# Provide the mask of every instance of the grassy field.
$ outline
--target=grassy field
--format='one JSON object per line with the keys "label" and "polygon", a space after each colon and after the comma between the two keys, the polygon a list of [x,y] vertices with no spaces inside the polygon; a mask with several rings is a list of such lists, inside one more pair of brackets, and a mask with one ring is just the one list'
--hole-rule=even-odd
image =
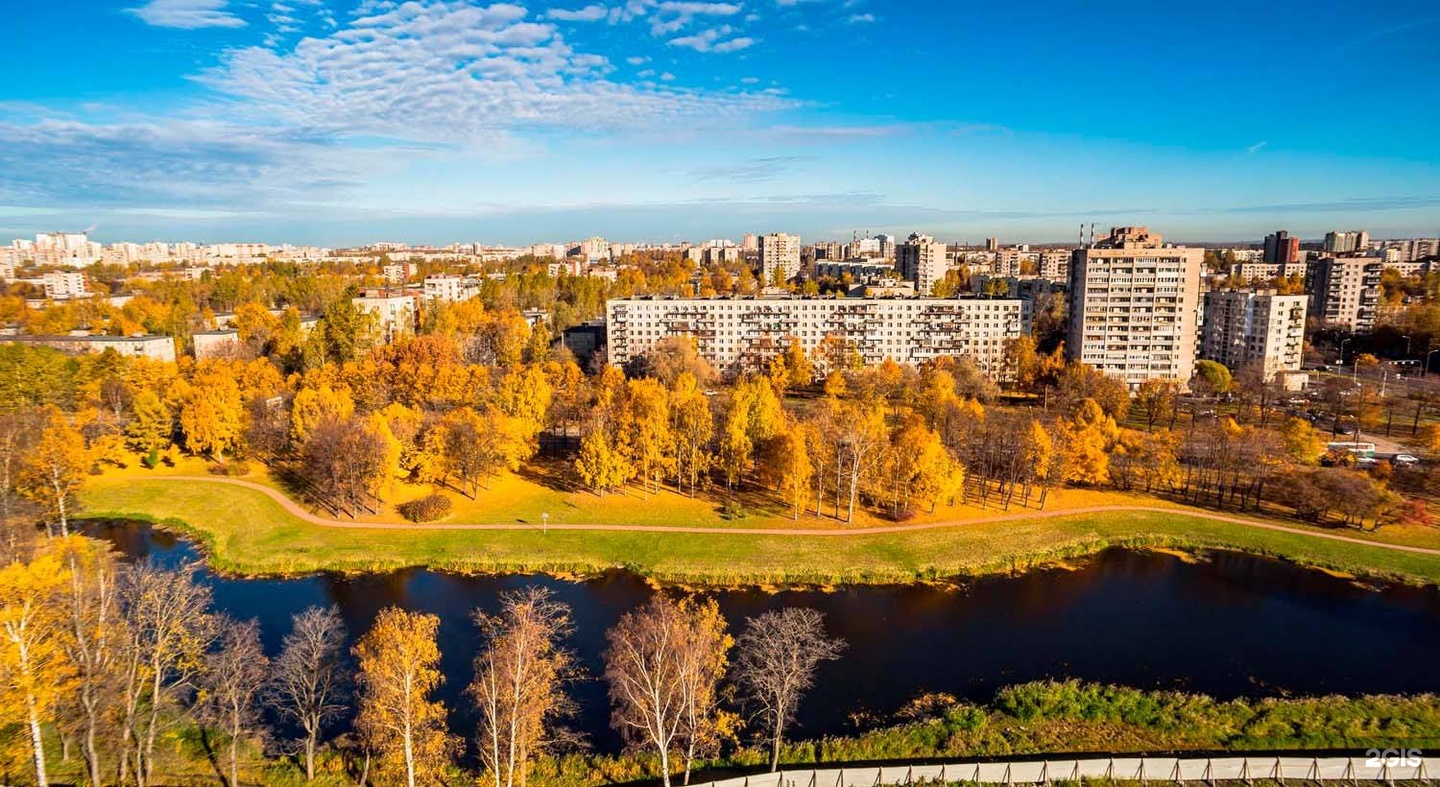
{"label": "grassy field", "polygon": [[[585,493],[559,492],[522,477],[503,480],[470,509],[456,512],[449,521],[528,523],[534,529],[506,531],[437,530],[423,525],[367,530],[318,527],[296,518],[259,491],[223,485],[150,478],[132,469],[92,479],[84,495],[87,517],[146,518],[192,534],[204,544],[216,569],[238,575],[283,575],[320,571],[371,571],[416,566],[466,572],[586,574],[621,566],[660,581],[679,584],[742,585],[904,583],[1022,570],[1092,553],[1110,545],[1189,549],[1224,548],[1262,554],[1355,575],[1421,583],[1440,582],[1440,556],[1398,552],[1198,518],[1177,506],[1174,513],[1107,513],[1000,522],[966,522],[998,513],[970,507],[943,509],[933,516],[956,522],[954,527],[886,535],[837,537],[540,530],[537,513],[549,510],[552,522],[752,526],[792,526],[790,518],[771,512],[756,513],[737,522],[720,520],[713,501],[697,501],[667,493],[645,499],[636,491],[600,498]],[[1440,534],[1431,529],[1388,527],[1372,535],[1346,530],[1348,535],[1425,546],[1440,546]],[[1155,504],[1155,500],[1104,493],[1064,493],[1057,505]],[[810,527],[844,527],[831,520],[811,519]]]}

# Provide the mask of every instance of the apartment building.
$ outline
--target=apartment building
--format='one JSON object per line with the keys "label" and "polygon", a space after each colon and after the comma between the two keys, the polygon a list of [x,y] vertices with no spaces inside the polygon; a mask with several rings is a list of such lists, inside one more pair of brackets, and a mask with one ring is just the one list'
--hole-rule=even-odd
{"label": "apartment building", "polygon": [[455,302],[468,300],[479,295],[480,286],[478,281],[455,275],[434,275],[425,277],[422,286],[422,295],[426,302],[432,301]]}
{"label": "apartment building", "polygon": [[945,244],[936,242],[931,236],[912,233],[906,241],[896,247],[896,266],[902,278],[915,284],[916,292],[922,296],[930,294],[935,283],[944,279],[948,267]]}
{"label": "apartment building", "polygon": [[41,279],[46,298],[52,300],[65,300],[89,297],[90,293],[87,287],[86,277],[83,273],[64,271],[53,271],[42,274]]}
{"label": "apartment building", "polygon": [[73,335],[0,335],[0,344],[22,344],[51,347],[63,352],[75,354],[98,353],[111,350],[122,356],[172,362],[176,361],[175,341],[171,337],[162,335],[120,336],[100,335],[88,335],[80,333]]}
{"label": "apartment building", "polygon": [[1369,245],[1369,234],[1365,231],[1333,231],[1326,234],[1324,241],[1324,251],[1331,253],[1340,253],[1365,252]]}
{"label": "apartment building", "polygon": [[608,361],[619,366],[646,354],[664,337],[693,336],[701,356],[720,369],[730,373],[761,368],[794,339],[810,354],[829,338],[854,348],[868,365],[890,359],[900,363],[919,363],[943,356],[968,357],[993,376],[1004,377],[1003,359],[1005,342],[1021,335],[1021,303],[1018,299],[848,298],[737,298],[691,299],[656,298],[618,299],[607,302]]}
{"label": "apartment building", "polygon": [[1310,295],[1310,313],[1324,324],[1354,331],[1367,331],[1374,327],[1381,292],[1380,281],[1385,264],[1383,259],[1375,257],[1347,256],[1339,257],[1323,257],[1310,267],[1305,288]]}
{"label": "apartment building", "polygon": [[408,294],[379,291],[368,291],[352,299],[352,303],[362,312],[376,315],[378,328],[383,341],[389,343],[398,337],[415,333],[418,323],[418,312],[415,297]]}
{"label": "apartment building", "polygon": [[1281,295],[1272,290],[1247,290],[1234,289],[1208,292],[1204,297],[1204,316],[1200,357],[1220,362],[1236,373],[1252,363],[1263,363],[1263,378],[1272,381],[1279,372],[1300,370],[1303,362],[1303,345],[1308,299],[1306,295]]}
{"label": "apartment building", "polygon": [[770,233],[760,239],[759,259],[762,284],[768,285],[775,281],[777,274],[784,280],[791,280],[799,274],[801,266],[801,236],[784,233]]}
{"label": "apartment building", "polygon": [[1263,262],[1283,266],[1291,265],[1301,260],[1300,249],[1300,241],[1298,237],[1292,237],[1283,229],[1264,237],[1263,250]]}
{"label": "apartment building", "polygon": [[1197,349],[1200,311],[1200,281],[1204,249],[1163,245],[1163,238],[1144,227],[1117,227],[1104,239],[1074,252],[1070,268],[1070,323],[1066,345],[1067,355],[1124,381],[1133,388],[1150,379],[1175,379],[1185,382],[1192,376]]}

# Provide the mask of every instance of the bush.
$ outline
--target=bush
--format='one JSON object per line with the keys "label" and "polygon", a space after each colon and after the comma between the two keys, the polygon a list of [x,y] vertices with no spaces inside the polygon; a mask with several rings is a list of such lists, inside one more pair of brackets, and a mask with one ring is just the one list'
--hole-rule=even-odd
{"label": "bush", "polygon": [[159,451],[152,448],[141,461],[143,466],[148,469],[154,469],[161,463],[161,456]]}
{"label": "bush", "polygon": [[451,500],[442,494],[432,494],[425,497],[399,504],[396,508],[397,512],[408,521],[417,522],[426,522],[438,520],[449,514],[451,510]]}
{"label": "bush", "polygon": [[739,502],[732,499],[726,501],[722,506],[720,510],[721,517],[726,520],[734,520],[744,518],[747,514],[745,506]]}
{"label": "bush", "polygon": [[247,475],[250,470],[248,463],[242,460],[232,460],[232,461],[216,463],[211,465],[207,468],[208,472],[213,475],[229,477],[238,477]]}

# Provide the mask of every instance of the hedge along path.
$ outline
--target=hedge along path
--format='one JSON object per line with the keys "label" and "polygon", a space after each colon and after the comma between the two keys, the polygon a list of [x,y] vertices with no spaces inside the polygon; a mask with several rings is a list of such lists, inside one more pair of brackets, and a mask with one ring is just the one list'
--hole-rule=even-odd
{"label": "hedge along path", "polygon": [[[1047,511],[1027,511],[958,520],[914,524],[858,527],[802,528],[757,527],[753,528],[689,526],[594,524],[567,523],[546,525],[549,530],[564,531],[672,533],[747,536],[780,536],[838,538],[908,533],[986,524],[1078,516],[1102,513],[1149,513],[1178,515],[1325,540],[1394,551],[1435,556],[1440,556],[1440,549],[1383,542],[1286,526],[1255,519],[1184,508],[1130,505],[1102,505]],[[306,523],[327,528],[369,530],[533,531],[538,527],[533,523],[449,523],[367,522],[344,521],[317,515],[275,489],[252,481],[204,476],[157,476],[147,480],[230,485],[261,492],[280,505],[285,512]]]}

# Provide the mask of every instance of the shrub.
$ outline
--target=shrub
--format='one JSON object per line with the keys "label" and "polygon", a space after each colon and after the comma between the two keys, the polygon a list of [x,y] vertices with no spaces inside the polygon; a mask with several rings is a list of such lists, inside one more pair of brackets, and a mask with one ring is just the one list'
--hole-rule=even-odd
{"label": "shrub", "polygon": [[158,450],[152,448],[142,459],[142,465],[148,469],[154,469],[161,463],[161,456]]}
{"label": "shrub", "polygon": [[442,494],[432,494],[425,497],[399,504],[396,508],[397,512],[408,521],[417,522],[426,522],[438,520],[449,514],[451,510],[451,500]]}
{"label": "shrub", "polygon": [[250,470],[248,463],[242,460],[231,460],[231,461],[212,464],[207,469],[209,473],[217,476],[236,477],[244,476],[248,474]]}

